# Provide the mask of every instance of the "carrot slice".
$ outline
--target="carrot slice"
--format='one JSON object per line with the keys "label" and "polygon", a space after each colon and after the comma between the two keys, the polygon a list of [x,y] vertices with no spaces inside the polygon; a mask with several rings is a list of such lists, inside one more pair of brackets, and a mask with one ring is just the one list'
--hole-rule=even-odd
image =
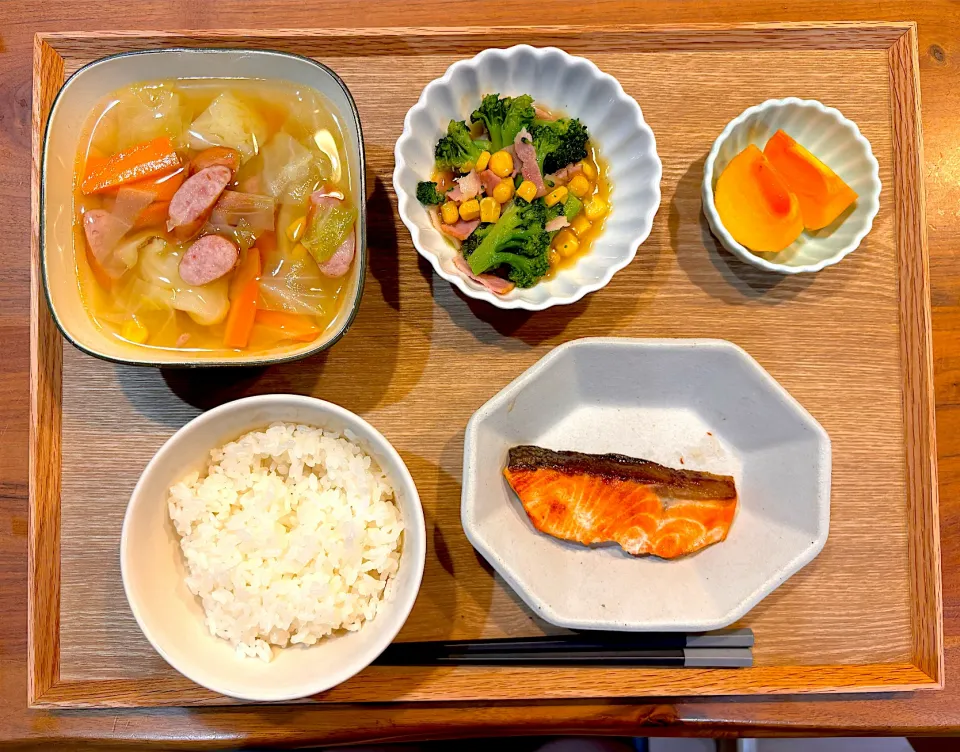
{"label": "carrot slice", "polygon": [[164,224],[168,217],[169,201],[154,201],[139,213],[134,221],[132,229],[136,230]]}
{"label": "carrot slice", "polygon": [[84,181],[88,179],[94,174],[105,166],[108,161],[107,157],[97,154],[89,154],[84,165]]}
{"label": "carrot slice", "polygon": [[94,278],[101,287],[105,290],[110,291],[113,286],[113,280],[110,276],[104,269],[92,251],[88,243],[85,243],[86,259]]}
{"label": "carrot slice", "polygon": [[[187,169],[184,165],[172,171],[155,177],[151,177],[129,183],[123,186],[136,189],[153,195],[155,201],[169,202],[187,177]],[[119,191],[120,187],[109,189],[105,189],[101,192],[110,196]]]}
{"label": "carrot slice", "polygon": [[139,144],[116,154],[109,158],[105,164],[85,178],[80,188],[84,194],[93,194],[112,188],[142,180],[148,177],[169,172],[180,166],[180,160],[169,137],[161,137]]}
{"label": "carrot slice", "polygon": [[244,348],[248,345],[257,312],[259,293],[259,278],[262,272],[260,254],[260,249],[251,246],[231,280],[230,293],[231,304],[226,323],[224,337],[224,346],[232,348]]}
{"label": "carrot slice", "polygon": [[312,341],[320,334],[320,330],[309,316],[276,311],[262,310],[256,310],[255,324],[280,331],[284,337],[298,341]]}

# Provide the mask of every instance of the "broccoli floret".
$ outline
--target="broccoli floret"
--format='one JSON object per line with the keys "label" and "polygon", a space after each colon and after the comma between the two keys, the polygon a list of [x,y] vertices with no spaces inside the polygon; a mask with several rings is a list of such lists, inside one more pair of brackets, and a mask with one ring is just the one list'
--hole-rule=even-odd
{"label": "broccoli floret", "polygon": [[501,99],[498,94],[488,94],[483,97],[480,107],[472,113],[470,119],[471,123],[482,122],[489,135],[492,151],[503,149],[502,126],[507,114],[507,98]]}
{"label": "broccoli floret", "polygon": [[[550,207],[545,207],[545,224],[560,216],[564,215],[565,203],[558,202]],[[542,199],[538,199],[538,201],[542,201]]]}
{"label": "broccoli floret", "polygon": [[471,249],[468,261],[474,274],[481,274],[505,266],[508,278],[520,287],[532,287],[549,269],[548,253],[550,238],[544,228],[546,217],[546,208],[542,202],[529,203],[517,198],[503,213],[498,221],[487,230],[480,243]]}
{"label": "broccoli floret", "polygon": [[568,221],[572,221],[579,213],[582,210],[583,202],[573,194],[568,194],[568,195],[563,205],[564,213]]}
{"label": "broccoli floret", "polygon": [[459,169],[468,164],[474,164],[484,150],[488,150],[492,147],[489,141],[474,141],[464,121],[457,121],[451,120],[448,126],[447,135],[438,141],[435,152],[437,166],[442,169],[449,168]]}
{"label": "broccoli floret", "polygon": [[444,203],[447,198],[437,190],[437,183],[430,181],[423,181],[418,183],[416,191],[417,200],[424,205],[438,205]]}
{"label": "broccoli floret", "polygon": [[533,145],[541,174],[545,174],[544,169],[546,159],[560,148],[561,144],[561,138],[559,130],[548,123],[540,125],[535,125],[531,133]]}
{"label": "broccoli floret", "polygon": [[494,226],[494,223],[483,223],[476,228],[461,244],[460,252],[465,258],[469,258],[489,232]]}
{"label": "broccoli floret", "polygon": [[503,147],[514,143],[517,134],[524,128],[532,128],[535,114],[532,97],[528,95],[523,95],[507,99],[506,114],[502,129]]}
{"label": "broccoli floret", "polygon": [[570,164],[587,158],[587,144],[589,137],[586,127],[577,119],[563,118],[553,122],[553,127],[559,138],[559,146],[550,154],[546,158],[543,164],[543,171],[548,174],[555,172]]}
{"label": "broccoli floret", "polygon": [[483,123],[489,135],[492,151],[497,151],[514,142],[516,135],[525,127],[532,127],[534,118],[533,100],[528,94],[513,98],[507,97],[500,98],[499,94],[489,94],[484,96],[480,105],[470,116],[471,123]]}

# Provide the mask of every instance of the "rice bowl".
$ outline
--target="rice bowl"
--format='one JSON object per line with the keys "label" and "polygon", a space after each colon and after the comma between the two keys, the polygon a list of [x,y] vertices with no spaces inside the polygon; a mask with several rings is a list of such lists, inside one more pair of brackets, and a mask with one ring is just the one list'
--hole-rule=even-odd
{"label": "rice bowl", "polygon": [[[204,412],[174,433],[147,465],[133,491],[125,514],[120,546],[120,565],[124,589],[132,614],[148,642],[168,664],[194,682],[217,694],[260,702],[295,700],[325,691],[363,670],[394,640],[414,606],[422,577],[426,551],[425,525],[417,489],[402,458],[386,438],[362,418],[340,406],[311,397],[277,394],[244,398]],[[389,482],[393,505],[403,526],[396,572],[386,575],[387,582],[376,600],[376,613],[353,630],[346,628],[358,612],[342,613],[344,627],[333,629],[337,614],[305,614],[304,622],[284,621],[283,606],[278,610],[280,626],[292,635],[312,624],[301,637],[332,631],[312,644],[294,644],[282,649],[272,646],[272,660],[238,656],[234,643],[211,633],[204,604],[186,583],[192,575],[181,546],[181,537],[170,515],[170,489],[195,475],[197,483],[210,475],[211,450],[225,446],[252,431],[262,433],[276,422],[307,426],[318,432],[317,442],[336,436],[360,449],[349,451],[350,456],[366,455]],[[313,504],[309,501],[296,518],[306,531],[323,527],[308,520]],[[310,476],[338,474],[325,452],[323,469],[316,465]],[[244,615],[228,609],[221,627],[241,625]],[[216,511],[199,512],[216,529]],[[292,518],[284,519],[287,535],[295,528]],[[269,461],[262,461],[263,475],[269,475]],[[325,602],[322,594],[314,597],[314,604]],[[271,637],[269,622],[261,636]],[[330,478],[332,486],[344,482]],[[273,615],[269,606],[262,614]]]}

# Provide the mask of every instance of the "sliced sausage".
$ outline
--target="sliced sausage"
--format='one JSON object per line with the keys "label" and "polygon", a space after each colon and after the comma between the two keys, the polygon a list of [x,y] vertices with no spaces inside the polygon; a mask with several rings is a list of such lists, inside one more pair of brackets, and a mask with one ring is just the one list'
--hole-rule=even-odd
{"label": "sliced sausage", "polygon": [[93,256],[103,269],[113,279],[117,279],[123,275],[127,268],[119,259],[114,258],[113,252],[120,240],[130,227],[119,220],[111,213],[102,209],[93,209],[85,212],[82,221],[85,236],[91,252]]}
{"label": "sliced sausage", "polygon": [[215,165],[203,169],[186,180],[176,192],[170,202],[167,229],[173,232],[178,239],[187,239],[199,231],[220,196],[232,179],[232,170],[222,165]]}
{"label": "sliced sausage", "polygon": [[194,174],[201,171],[205,168],[218,165],[227,167],[235,174],[240,164],[240,154],[235,150],[227,147],[219,146],[215,146],[204,150],[197,154],[190,163],[190,173]]}
{"label": "sliced sausage", "polygon": [[355,234],[355,230],[351,230],[350,234],[338,248],[330,259],[318,266],[321,273],[328,277],[335,278],[345,275],[349,270],[355,255],[356,245]]}
{"label": "sliced sausage", "polygon": [[239,258],[239,249],[230,240],[218,235],[206,235],[193,243],[181,259],[179,266],[180,276],[185,283],[192,286],[205,285],[222,277],[233,269]]}

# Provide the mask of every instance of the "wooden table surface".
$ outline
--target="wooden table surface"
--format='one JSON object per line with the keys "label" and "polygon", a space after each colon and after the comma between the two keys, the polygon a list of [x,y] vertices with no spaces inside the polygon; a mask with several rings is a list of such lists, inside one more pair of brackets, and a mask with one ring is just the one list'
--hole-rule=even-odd
{"label": "wooden table surface", "polygon": [[[0,365],[0,742],[45,746],[55,739],[102,745],[134,743],[165,747],[209,748],[247,744],[295,744],[544,733],[748,735],[811,734],[960,734],[960,540],[952,536],[960,521],[960,240],[960,172],[960,6],[948,0],[893,2],[859,0],[776,2],[772,0],[601,2],[554,0],[548,17],[515,10],[534,5],[424,0],[326,0],[322,2],[244,2],[240,0],[174,0],[118,4],[80,0],[67,4],[9,0],[0,5],[0,214],[0,345],[4,349]],[[817,20],[916,20],[919,30],[937,398],[947,688],[941,692],[876,696],[715,700],[671,702],[669,698],[645,698],[634,701],[399,705],[51,712],[26,710],[26,621],[29,235],[30,231],[30,104],[32,43],[34,32],[112,29],[196,29],[536,23],[683,23]]]}

